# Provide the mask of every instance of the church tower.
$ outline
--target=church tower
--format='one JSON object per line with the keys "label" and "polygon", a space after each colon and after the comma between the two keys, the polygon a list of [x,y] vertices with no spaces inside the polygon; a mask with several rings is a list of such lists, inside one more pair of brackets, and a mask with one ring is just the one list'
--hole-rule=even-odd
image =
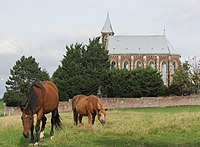
{"label": "church tower", "polygon": [[108,43],[108,38],[109,36],[113,36],[114,34],[110,21],[109,17],[109,13],[108,12],[106,20],[101,32],[102,36],[102,40],[103,46],[104,44],[106,49],[107,49]]}

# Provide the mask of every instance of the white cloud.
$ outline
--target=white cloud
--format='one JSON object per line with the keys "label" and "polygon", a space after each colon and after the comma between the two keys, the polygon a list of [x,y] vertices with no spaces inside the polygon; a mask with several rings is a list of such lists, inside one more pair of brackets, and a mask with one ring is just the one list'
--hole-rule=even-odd
{"label": "white cloud", "polygon": [[15,35],[10,35],[4,38],[0,39],[0,54],[14,54],[19,53],[27,49],[28,45],[24,41],[19,39],[20,38]]}

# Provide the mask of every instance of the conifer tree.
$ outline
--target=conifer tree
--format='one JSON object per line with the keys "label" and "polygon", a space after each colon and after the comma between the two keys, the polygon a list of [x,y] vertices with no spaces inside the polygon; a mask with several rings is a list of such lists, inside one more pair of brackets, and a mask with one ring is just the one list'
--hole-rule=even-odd
{"label": "conifer tree", "polygon": [[89,40],[89,44],[86,46],[76,43],[75,45],[73,44],[69,46],[66,46],[66,54],[63,59],[62,58],[61,64],[54,73],[52,78],[55,83],[57,84],[59,91],[60,99],[63,100],[67,100],[71,98],[75,95],[80,94],[90,95],[91,94],[96,94],[100,86],[103,93],[104,91],[105,93],[105,83],[107,71],[109,68],[108,56],[108,52],[103,48],[99,37],[92,39]]}
{"label": "conifer tree", "polygon": [[155,70],[151,68],[146,68],[148,69],[142,68],[138,68],[132,71],[129,71],[125,69],[121,70],[117,69],[114,69],[110,70],[109,74],[108,91],[108,97],[132,97],[130,98],[139,97],[145,97],[154,96],[165,95],[166,89],[161,78],[161,77],[160,73]]}
{"label": "conifer tree", "polygon": [[110,66],[108,58],[108,52],[100,42],[100,37],[98,37],[89,40],[89,45],[87,45],[87,47],[83,55],[84,60],[83,61],[83,65],[85,68],[85,72],[84,76],[85,82],[84,92],[89,95],[90,94],[97,94],[98,89],[101,89],[102,94],[104,94],[108,91],[106,89],[107,79],[108,73]]}
{"label": "conifer tree", "polygon": [[83,56],[82,58],[82,53],[84,49],[84,47],[82,44],[76,43],[75,45],[73,44],[69,46],[66,46],[66,55],[64,55],[64,57],[61,62],[61,64],[54,73],[52,78],[58,87],[59,90],[60,100],[67,100],[77,94],[80,94],[82,89],[83,81],[84,68],[82,64]]}
{"label": "conifer tree", "polygon": [[[6,92],[4,95],[4,102],[8,105],[17,105],[17,106],[21,105],[24,98],[25,98],[28,91],[33,81],[36,79],[43,81],[44,80],[49,80],[49,76],[46,70],[41,70],[40,66],[39,68],[39,62],[38,64],[32,56],[27,57],[23,56],[18,60],[17,60],[15,65],[14,65],[12,69],[10,69],[10,74],[9,78],[6,82]],[[22,99],[22,95],[24,96]]]}

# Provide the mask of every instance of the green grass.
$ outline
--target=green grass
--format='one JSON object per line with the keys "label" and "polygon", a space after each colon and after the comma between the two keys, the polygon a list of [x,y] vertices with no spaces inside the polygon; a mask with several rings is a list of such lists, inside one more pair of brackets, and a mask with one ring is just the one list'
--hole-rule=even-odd
{"label": "green grass", "polygon": [[4,100],[0,99],[0,118],[3,114],[3,110],[4,104],[3,106],[3,101]]}
{"label": "green grass", "polygon": [[[121,109],[115,110],[107,110],[107,123],[103,126],[96,120],[95,124],[92,128],[88,128],[87,123],[87,119],[85,116],[83,120],[85,125],[81,127],[73,128],[73,123],[72,112],[64,113],[60,114],[63,120],[63,129],[59,131],[55,131],[55,134],[53,140],[50,140],[49,136],[50,126],[50,115],[48,115],[48,119],[45,134],[46,137],[44,141],[40,142],[40,146],[51,147],[64,147],[68,146],[73,147],[84,147],[88,146],[97,147],[124,147],[129,146],[152,147],[161,146],[159,147],[184,146],[192,146],[196,147],[200,146],[200,106],[184,106],[180,107],[154,108]],[[28,139],[25,139],[22,135],[22,126],[20,116],[10,116],[6,117],[0,117],[0,146],[13,147],[22,147],[28,146]]]}

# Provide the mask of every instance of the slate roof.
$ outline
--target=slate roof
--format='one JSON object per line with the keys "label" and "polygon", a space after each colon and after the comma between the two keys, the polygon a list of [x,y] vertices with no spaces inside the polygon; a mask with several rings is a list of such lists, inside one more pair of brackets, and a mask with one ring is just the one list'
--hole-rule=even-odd
{"label": "slate roof", "polygon": [[175,49],[167,39],[165,35],[135,35],[133,36],[109,36],[108,41],[108,46],[109,54],[165,54],[178,55],[180,56]]}

